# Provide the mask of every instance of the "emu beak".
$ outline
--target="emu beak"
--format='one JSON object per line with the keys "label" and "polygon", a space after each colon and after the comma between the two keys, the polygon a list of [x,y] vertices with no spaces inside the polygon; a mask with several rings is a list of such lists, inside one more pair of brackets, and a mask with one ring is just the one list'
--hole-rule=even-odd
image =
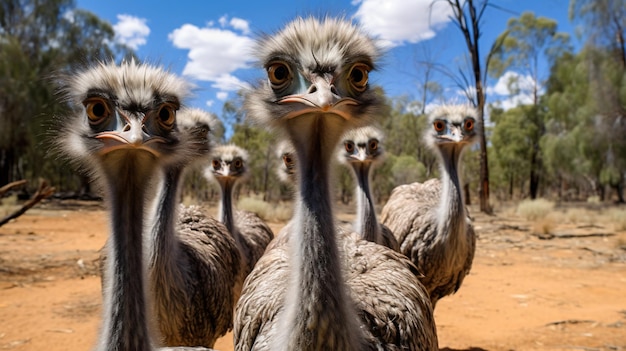
{"label": "emu beak", "polygon": [[351,120],[351,115],[342,109],[341,107],[345,105],[360,105],[357,100],[347,97],[342,98],[338,93],[334,85],[329,77],[319,76],[315,76],[312,83],[306,92],[298,94],[288,95],[278,100],[277,103],[282,104],[297,103],[303,105],[302,108],[288,114],[286,118],[290,119],[306,113],[316,112],[317,113],[333,113],[347,120]]}
{"label": "emu beak", "polygon": [[161,154],[150,145],[156,143],[164,143],[167,141],[163,138],[158,136],[152,136],[147,133],[144,127],[143,119],[131,118],[123,112],[118,109],[120,120],[127,122],[121,130],[108,131],[99,133],[94,137],[100,140],[104,145],[100,153],[104,155],[114,151],[123,149],[132,150],[134,149],[148,151],[157,157]]}

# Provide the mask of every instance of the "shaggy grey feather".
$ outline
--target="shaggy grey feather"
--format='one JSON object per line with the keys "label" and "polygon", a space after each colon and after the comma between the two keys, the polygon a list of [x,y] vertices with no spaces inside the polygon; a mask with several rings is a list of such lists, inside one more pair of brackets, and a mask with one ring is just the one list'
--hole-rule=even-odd
{"label": "shaggy grey feather", "polygon": [[[144,215],[151,199],[155,197],[158,174],[163,165],[177,163],[179,159],[190,160],[195,156],[195,150],[186,147],[194,144],[198,129],[189,135],[178,130],[176,123],[176,113],[187,93],[189,88],[184,81],[158,67],[127,61],[118,66],[112,63],[102,63],[63,78],[61,89],[73,110],[71,115],[61,121],[58,145],[61,153],[83,166],[100,181],[104,189],[111,220],[111,234],[109,238],[108,251],[109,259],[105,261],[106,276],[103,280],[103,321],[95,350],[145,351],[154,350],[159,338],[151,327],[152,314],[149,306],[150,298],[145,286],[147,269],[144,263]],[[188,349],[176,347],[179,351]]]}
{"label": "shaggy grey feather", "polygon": [[381,101],[368,86],[368,75],[379,53],[374,42],[345,19],[295,19],[276,35],[266,37],[258,43],[257,52],[268,74],[268,82],[246,95],[245,108],[256,122],[272,127],[290,140],[296,153],[298,186],[294,217],[266,251],[246,280],[237,306],[234,333],[236,350],[437,350],[437,340],[431,305],[410,261],[393,250],[361,239],[357,234],[341,232],[336,226],[331,203],[331,162],[342,134],[348,129],[365,125],[379,116]]}
{"label": "shaggy grey feather", "polygon": [[359,233],[365,239],[390,248],[396,251],[400,250],[399,243],[389,228],[379,223],[376,217],[375,206],[370,187],[371,179],[371,174],[376,166],[383,161],[385,154],[382,144],[383,140],[383,131],[373,126],[368,126],[348,131],[343,137],[343,143],[338,154],[339,161],[350,168],[357,181],[355,196],[357,200],[357,217],[354,224],[354,230]]}
{"label": "shaggy grey feather", "polygon": [[206,168],[204,173],[207,179],[216,181],[220,186],[222,197],[220,208],[220,219],[225,225],[237,243],[242,256],[243,270],[244,277],[250,273],[258,260],[263,254],[270,241],[274,238],[274,234],[267,224],[256,214],[248,211],[233,211],[233,193],[237,184],[248,176],[248,169],[247,165],[248,155],[244,149],[232,144],[219,146],[213,149],[211,165]]}
{"label": "shaggy grey feather", "polygon": [[433,179],[420,183],[399,186],[394,189],[381,214],[381,221],[389,227],[400,243],[401,252],[411,259],[423,276],[420,280],[428,290],[434,308],[438,300],[457,291],[471,268],[475,250],[476,236],[465,207],[460,186],[460,160],[464,148],[472,144],[477,138],[475,126],[476,112],[473,108],[463,105],[445,105],[434,110],[429,117],[430,126],[424,136],[425,141],[439,156],[441,168],[442,181]]}

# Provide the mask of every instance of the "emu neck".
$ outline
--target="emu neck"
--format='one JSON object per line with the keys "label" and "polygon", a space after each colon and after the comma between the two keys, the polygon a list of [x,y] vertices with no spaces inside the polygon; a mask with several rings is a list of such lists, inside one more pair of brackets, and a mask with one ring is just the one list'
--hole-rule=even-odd
{"label": "emu neck", "polygon": [[111,259],[107,261],[108,276],[104,299],[104,323],[100,337],[99,350],[138,350],[147,351],[151,349],[151,342],[147,324],[148,318],[147,314],[143,254],[143,230],[145,203],[149,181],[153,168],[142,162],[142,156],[134,157],[129,155],[115,165],[116,169],[105,165],[106,179],[109,187],[112,225],[111,230],[110,255]]}
{"label": "emu neck", "polygon": [[442,179],[442,188],[439,209],[439,215],[438,236],[444,240],[463,245],[465,241],[461,239],[465,233],[465,209],[460,184],[459,168],[462,149],[461,145],[442,146],[448,149],[442,149],[441,175]]}
{"label": "emu neck", "polygon": [[361,237],[365,240],[377,243],[382,245],[382,240],[376,216],[375,209],[370,190],[370,179],[371,163],[366,162],[364,163],[353,163],[351,164],[357,178],[357,185],[355,193],[357,201],[357,214],[354,226],[356,232],[361,234]]}
{"label": "emu neck", "polygon": [[[161,269],[165,267],[171,267],[170,264],[174,264],[178,255],[178,248],[176,236],[176,224],[178,209],[178,200],[179,186],[183,173],[183,167],[166,167],[163,171],[163,176],[154,219],[154,225],[152,228],[153,249],[151,255],[150,266],[154,269]],[[159,277],[172,273],[166,269],[154,276]]]}
{"label": "emu neck", "polygon": [[358,348],[358,329],[350,327],[356,323],[356,314],[351,311],[351,303],[345,292],[341,268],[342,264],[336,241],[336,235],[330,193],[330,159],[335,147],[341,136],[342,126],[335,123],[346,123],[337,116],[320,115],[315,116],[299,117],[291,121],[288,129],[298,157],[299,177],[299,201],[295,211],[295,230],[292,234],[291,246],[291,255],[294,259],[291,269],[291,284],[288,291],[284,332],[287,350],[327,350],[334,349],[349,350]]}
{"label": "emu neck", "polygon": [[233,210],[233,193],[235,185],[235,181],[229,178],[219,178],[218,181],[221,188],[222,201],[219,210],[219,216],[220,220],[226,227],[230,233],[234,236],[237,230],[234,219]]}
{"label": "emu neck", "polygon": [[[222,199],[219,210],[219,216],[220,220],[225,226],[235,241],[239,250],[242,254],[242,266],[247,267],[248,265],[249,254],[247,250],[247,247],[235,223],[234,217],[233,200],[233,194],[236,183],[235,179],[229,177],[217,178],[221,189]],[[244,270],[248,272],[248,267]]]}

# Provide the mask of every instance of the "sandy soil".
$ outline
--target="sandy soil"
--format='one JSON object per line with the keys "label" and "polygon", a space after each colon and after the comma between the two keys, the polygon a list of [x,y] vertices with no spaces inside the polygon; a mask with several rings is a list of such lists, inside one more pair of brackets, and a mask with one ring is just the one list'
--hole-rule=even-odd
{"label": "sandy soil", "polygon": [[[512,211],[502,211],[494,216],[485,216],[474,211],[476,229],[480,236],[473,268],[459,292],[440,301],[435,314],[441,350],[626,350],[626,232],[615,230],[595,212],[587,210],[586,215],[572,221],[570,216],[561,216],[550,224],[549,235],[534,234],[536,224],[523,220]],[[99,204],[74,204],[66,203],[44,204],[16,220],[0,228],[0,349],[23,350],[89,350],[93,346],[101,317],[100,279],[97,273],[98,251],[105,241],[107,230],[105,211]],[[232,336],[227,335],[215,345],[218,350],[232,350]],[[273,229],[279,229],[283,223],[272,223]],[[349,219],[352,214],[344,213],[340,218]],[[582,217],[589,217],[588,223],[582,222]]]}

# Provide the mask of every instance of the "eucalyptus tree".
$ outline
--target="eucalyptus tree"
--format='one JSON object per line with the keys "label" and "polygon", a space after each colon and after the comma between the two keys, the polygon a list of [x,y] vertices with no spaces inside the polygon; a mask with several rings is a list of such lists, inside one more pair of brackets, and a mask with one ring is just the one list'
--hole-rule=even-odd
{"label": "eucalyptus tree", "polygon": [[509,69],[515,69],[524,76],[530,77],[531,108],[526,109],[526,120],[531,123],[534,131],[529,137],[531,141],[529,147],[531,151],[529,155],[530,161],[529,184],[530,198],[537,198],[543,165],[540,144],[540,140],[545,131],[545,126],[539,107],[539,97],[543,90],[543,85],[546,75],[541,74],[542,66],[551,65],[558,56],[569,49],[569,34],[557,32],[558,25],[556,21],[543,17],[537,17],[531,12],[524,12],[517,18],[512,18],[508,21],[506,30],[497,39],[502,43],[493,54],[489,73],[497,78]]}

